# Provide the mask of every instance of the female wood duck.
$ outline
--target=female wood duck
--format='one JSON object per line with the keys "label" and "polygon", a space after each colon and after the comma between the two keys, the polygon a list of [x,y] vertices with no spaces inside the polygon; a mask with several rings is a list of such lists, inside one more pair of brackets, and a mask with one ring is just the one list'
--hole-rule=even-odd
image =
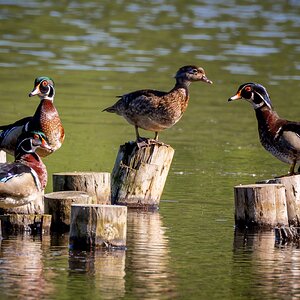
{"label": "female wood duck", "polygon": [[288,175],[293,175],[296,163],[300,163],[300,122],[294,122],[283,119],[280,118],[273,108],[270,98],[266,89],[262,85],[255,83],[243,83],[238,89],[237,93],[227,100],[229,101],[241,99],[244,99],[251,103],[255,111],[258,124],[258,130],[261,143],[265,149],[281,161],[291,165]]}
{"label": "female wood duck", "polygon": [[6,163],[0,164],[0,208],[6,208],[24,205],[42,196],[42,195],[47,183],[47,171],[45,166],[39,156],[35,151],[39,148],[48,149],[50,147],[46,140],[46,136],[40,132],[25,132],[20,137],[20,142],[16,148],[15,153],[15,161],[12,163]]}
{"label": "female wood duck", "polygon": [[173,89],[168,92],[147,89],[145,90],[140,90],[120,96],[118,101],[112,106],[103,110],[123,116],[130,124],[135,126],[137,141],[145,139],[140,137],[138,130],[140,128],[155,132],[155,140],[158,141],[158,133],[163,130],[171,127],[179,121],[188,106],[189,98],[189,93],[188,88],[192,81],[202,81],[211,84],[213,83],[206,76],[203,68],[190,65],[179,68],[175,76],[176,83]]}
{"label": "female wood duck", "polygon": [[46,135],[50,148],[38,148],[37,153],[42,157],[46,156],[60,148],[64,140],[65,134],[59,115],[53,103],[55,94],[54,83],[52,79],[48,77],[39,77],[35,79],[33,91],[29,94],[29,98],[38,94],[41,100],[39,105],[36,110],[34,115],[30,117],[26,117],[12,124],[0,126],[0,144],[0,149],[12,155],[14,153],[18,137],[20,136],[22,132],[39,131],[43,132]]}

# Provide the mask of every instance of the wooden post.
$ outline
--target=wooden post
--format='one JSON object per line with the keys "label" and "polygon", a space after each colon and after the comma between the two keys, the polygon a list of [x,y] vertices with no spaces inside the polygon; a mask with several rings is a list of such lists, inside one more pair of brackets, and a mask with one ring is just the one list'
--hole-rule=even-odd
{"label": "wooden post", "polygon": [[287,210],[284,185],[279,184],[254,184],[250,185],[242,185],[234,187],[235,201],[235,222],[238,227],[246,227],[271,228],[278,224],[287,225],[288,223]]}
{"label": "wooden post", "polygon": [[55,231],[65,231],[69,230],[70,224],[71,205],[75,203],[90,204],[92,203],[92,197],[85,192],[75,191],[65,191],[61,192],[56,192],[45,194],[44,198],[45,206],[45,213],[52,215],[52,222],[51,229]]}
{"label": "wooden post", "polygon": [[36,199],[25,205],[15,207],[7,208],[0,208],[0,214],[40,214],[40,215],[44,214],[44,198],[43,191]]}
{"label": "wooden post", "polygon": [[111,190],[110,173],[104,172],[66,172],[62,173],[53,173],[53,192],[62,191],[83,191],[87,193],[92,196],[95,204],[111,204]]}
{"label": "wooden post", "polygon": [[87,249],[101,247],[126,247],[127,216],[127,207],[115,205],[105,205],[93,204],[89,205],[73,204],[71,208],[70,244],[71,249]]}
{"label": "wooden post", "polygon": [[174,154],[174,149],[170,146],[158,143],[149,145],[139,148],[136,143],[130,142],[120,146],[120,147],[112,173],[112,203],[115,204],[126,205],[129,207],[158,207],[160,199]]}
{"label": "wooden post", "polygon": [[38,233],[50,233],[51,219],[51,215],[47,215],[45,214],[41,215],[31,214],[7,214],[5,215],[0,215],[0,220],[2,223],[3,231],[11,233],[25,232]]}
{"label": "wooden post", "polygon": [[285,187],[287,209],[289,224],[292,226],[300,226],[300,175],[295,175],[293,176],[288,176],[271,179],[262,181],[264,183],[274,183],[283,184]]}
{"label": "wooden post", "polygon": [[0,163],[5,163],[6,161],[6,153],[4,151],[0,150]]}

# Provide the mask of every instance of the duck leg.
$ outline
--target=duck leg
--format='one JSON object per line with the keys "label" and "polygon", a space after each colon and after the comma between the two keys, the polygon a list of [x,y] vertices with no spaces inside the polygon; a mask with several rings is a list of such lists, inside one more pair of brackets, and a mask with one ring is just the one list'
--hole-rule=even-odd
{"label": "duck leg", "polygon": [[289,172],[290,173],[287,175],[293,176],[291,175],[295,175],[295,171],[294,171],[296,163],[296,161],[295,159],[291,165]]}

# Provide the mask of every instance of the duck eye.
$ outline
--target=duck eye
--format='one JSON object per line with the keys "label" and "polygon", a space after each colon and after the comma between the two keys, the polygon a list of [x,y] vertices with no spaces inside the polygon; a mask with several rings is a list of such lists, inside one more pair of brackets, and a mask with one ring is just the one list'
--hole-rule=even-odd
{"label": "duck eye", "polygon": [[198,72],[198,70],[196,69],[192,69],[192,73],[195,74],[199,73]]}
{"label": "duck eye", "polygon": [[246,86],[245,89],[246,92],[250,92],[251,91],[251,87],[250,86]]}
{"label": "duck eye", "polygon": [[48,84],[48,82],[47,81],[43,81],[42,84],[42,86],[46,87]]}

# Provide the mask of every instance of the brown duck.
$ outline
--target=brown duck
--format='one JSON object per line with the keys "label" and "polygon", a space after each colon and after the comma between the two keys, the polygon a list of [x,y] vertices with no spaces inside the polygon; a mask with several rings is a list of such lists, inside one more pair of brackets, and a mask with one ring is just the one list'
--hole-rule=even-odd
{"label": "brown duck", "polygon": [[102,110],[108,112],[115,113],[123,117],[131,124],[135,126],[135,129],[137,141],[144,140],[139,136],[138,128],[155,132],[154,140],[158,140],[158,133],[163,130],[171,127],[178,122],[187,108],[189,100],[189,93],[188,88],[192,81],[201,81],[212,84],[212,81],[207,78],[203,68],[191,65],[180,67],[175,76],[176,82],[174,88],[167,92],[148,89],[135,91],[118,97],[120,98],[114,105]]}

